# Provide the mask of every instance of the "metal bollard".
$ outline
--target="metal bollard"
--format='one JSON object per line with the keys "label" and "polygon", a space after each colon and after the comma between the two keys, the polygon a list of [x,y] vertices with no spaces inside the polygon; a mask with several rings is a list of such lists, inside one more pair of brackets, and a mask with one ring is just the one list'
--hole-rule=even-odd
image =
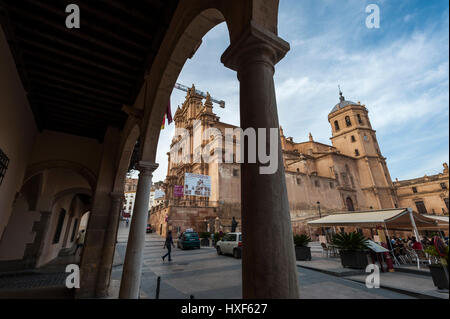
{"label": "metal bollard", "polygon": [[156,294],[156,298],[154,299],[159,299],[160,285],[161,278],[162,277],[158,276],[157,281]]}

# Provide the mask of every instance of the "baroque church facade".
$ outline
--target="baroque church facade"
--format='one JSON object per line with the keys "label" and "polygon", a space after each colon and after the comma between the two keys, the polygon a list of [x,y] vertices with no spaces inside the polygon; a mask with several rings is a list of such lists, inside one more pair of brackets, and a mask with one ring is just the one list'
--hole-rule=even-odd
{"label": "baroque church facade", "polygon": [[[340,91],[339,103],[331,110],[328,116],[332,134],[331,145],[315,142],[311,133],[307,142],[295,142],[292,137],[286,137],[283,128],[279,129],[293,233],[309,233],[306,222],[331,214],[353,211],[381,210],[399,207],[411,207],[410,203],[396,195],[399,183],[393,183],[386,163],[386,159],[382,154],[365,105],[346,100]],[[213,111],[213,106],[209,96],[202,102],[203,97],[196,94],[194,86],[188,93],[182,106],[177,109],[174,118],[176,128],[186,129],[191,137],[197,133],[203,133],[212,128],[222,133],[211,137],[207,144],[209,153],[213,160],[206,163],[202,160],[195,163],[191,161],[180,163],[173,159],[175,145],[182,139],[178,136],[173,139],[169,153],[167,176],[164,185],[166,196],[165,203],[151,209],[148,222],[163,236],[170,229],[176,234],[188,228],[193,228],[198,231],[230,231],[231,221],[233,215],[240,222],[241,192],[240,173],[240,164],[218,161],[218,156],[226,156],[227,149],[236,150],[236,140],[227,148],[225,136],[227,127],[235,130],[235,126],[222,122]],[[207,198],[190,196],[175,197],[175,185],[184,185],[185,173],[208,175],[211,179],[211,196]],[[189,154],[195,154],[194,142],[189,145]],[[448,190],[442,197],[448,199]],[[448,208],[441,211],[448,214]],[[419,211],[413,206],[414,211]]]}

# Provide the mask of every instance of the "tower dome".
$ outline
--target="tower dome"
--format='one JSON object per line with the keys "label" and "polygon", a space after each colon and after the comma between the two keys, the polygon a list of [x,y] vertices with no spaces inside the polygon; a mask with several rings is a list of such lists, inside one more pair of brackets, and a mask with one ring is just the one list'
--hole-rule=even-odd
{"label": "tower dome", "polygon": [[340,98],[339,96],[340,101],[339,103],[335,105],[333,109],[332,109],[330,113],[336,112],[337,111],[349,105],[356,105],[358,104],[352,101],[345,100],[345,98],[342,93],[340,89],[339,92]]}

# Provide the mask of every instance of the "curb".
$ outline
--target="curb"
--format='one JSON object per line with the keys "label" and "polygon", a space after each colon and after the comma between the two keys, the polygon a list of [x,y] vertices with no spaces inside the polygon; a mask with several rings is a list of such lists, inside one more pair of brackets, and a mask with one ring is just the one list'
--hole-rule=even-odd
{"label": "curb", "polygon": [[[445,300],[448,298],[441,298],[436,296],[432,296],[425,294],[414,292],[393,287],[382,285],[380,283],[380,288],[381,288],[399,293],[413,297],[419,298],[422,299],[441,299]],[[330,271],[314,268],[305,266],[297,265],[297,267],[303,268],[320,272],[336,277],[345,279],[350,281],[359,283],[364,284],[364,282],[357,280],[349,278],[344,278],[347,276],[360,275],[364,273],[365,275],[365,272],[362,273],[358,270],[356,274],[352,274],[344,273],[344,275],[340,275]]]}

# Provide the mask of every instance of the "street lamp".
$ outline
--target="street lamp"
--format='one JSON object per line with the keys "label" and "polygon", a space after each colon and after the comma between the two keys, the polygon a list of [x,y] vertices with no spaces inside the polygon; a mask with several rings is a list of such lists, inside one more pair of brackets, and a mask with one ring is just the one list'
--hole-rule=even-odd
{"label": "street lamp", "polygon": [[[321,217],[321,212],[320,205],[320,201],[317,201],[319,216],[320,219]],[[322,235],[324,235],[324,231],[323,227],[321,227]]]}
{"label": "street lamp", "polygon": [[321,218],[320,201],[317,201],[319,216]]}

